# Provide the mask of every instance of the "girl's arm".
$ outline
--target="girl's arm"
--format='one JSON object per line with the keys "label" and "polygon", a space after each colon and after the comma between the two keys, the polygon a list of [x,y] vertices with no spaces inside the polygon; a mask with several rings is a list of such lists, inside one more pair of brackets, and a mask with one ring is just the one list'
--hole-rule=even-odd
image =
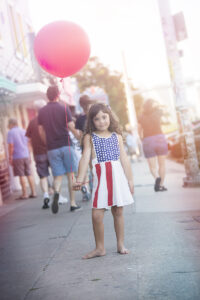
{"label": "girl's arm", "polygon": [[134,189],[133,176],[131,167],[130,162],[124,148],[123,140],[121,135],[118,135],[119,144],[120,150],[120,159],[126,178],[127,178],[130,190],[130,191],[133,195],[134,192]]}
{"label": "girl's arm", "polygon": [[83,140],[83,151],[82,156],[79,163],[78,173],[76,181],[73,185],[73,189],[76,190],[80,190],[82,185],[84,185],[84,181],[87,171],[91,156],[91,149],[92,151],[91,143],[91,139],[89,134],[86,134]]}

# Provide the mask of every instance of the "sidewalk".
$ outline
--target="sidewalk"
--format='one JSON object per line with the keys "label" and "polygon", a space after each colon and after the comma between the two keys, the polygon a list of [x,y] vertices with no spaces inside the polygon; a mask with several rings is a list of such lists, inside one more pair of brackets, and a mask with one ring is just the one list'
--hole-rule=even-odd
{"label": "sidewalk", "polygon": [[[13,204],[5,211],[5,206],[0,208],[0,212],[4,209],[4,213],[0,218],[0,288],[2,300],[82,300],[143,299],[147,300],[156,299],[160,300],[164,299],[171,300],[200,299],[200,188],[182,188],[183,166],[168,160],[168,175],[165,183],[170,191],[156,194],[153,190],[153,181],[148,171],[146,162],[132,164],[135,176],[135,205],[124,208],[126,245],[131,251],[129,255],[120,255],[116,253],[116,246],[111,211],[105,212],[105,242],[107,253],[105,257],[88,260],[81,260],[82,256],[94,247],[91,219],[90,203],[81,203],[83,210],[75,213],[69,212],[69,204],[60,206],[59,214],[54,215],[48,210],[42,211],[41,206],[43,201],[39,198]],[[77,197],[81,198],[81,194],[77,193]],[[63,188],[62,195],[66,193]]]}
{"label": "sidewalk", "polygon": [[165,192],[153,193],[152,191],[154,183],[148,169],[147,163],[144,161],[133,166],[134,178],[136,189],[136,212],[167,212],[200,210],[200,188],[183,188],[183,177],[185,177],[185,172],[183,164],[179,164],[171,160],[167,160],[166,165],[166,177],[165,184],[169,191]]}

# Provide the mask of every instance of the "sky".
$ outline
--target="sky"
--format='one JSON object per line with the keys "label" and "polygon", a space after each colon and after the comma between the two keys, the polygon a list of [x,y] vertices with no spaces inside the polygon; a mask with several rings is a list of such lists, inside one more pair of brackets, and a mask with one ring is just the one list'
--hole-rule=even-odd
{"label": "sky", "polygon": [[[87,33],[89,37],[91,45],[91,55],[99,57],[102,63],[112,70],[116,70],[122,72],[123,68],[122,61],[122,52],[124,53],[128,76],[136,88],[148,88],[157,86],[163,84],[168,84],[170,81],[164,42],[161,25],[157,0],[53,0],[28,0],[29,4],[30,14],[33,26],[36,33],[45,25],[54,21],[61,20],[73,21],[81,26]],[[184,15],[189,38],[179,43],[178,47],[183,50],[184,55],[181,59],[181,64],[185,79],[200,80],[200,36],[199,32],[200,24],[199,14],[200,10],[200,0],[170,0],[171,10],[172,14],[182,11]]]}

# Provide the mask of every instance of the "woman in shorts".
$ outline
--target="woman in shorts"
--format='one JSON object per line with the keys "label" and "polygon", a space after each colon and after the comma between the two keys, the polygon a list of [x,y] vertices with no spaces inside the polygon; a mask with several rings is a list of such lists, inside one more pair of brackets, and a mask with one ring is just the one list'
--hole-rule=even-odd
{"label": "woman in shorts", "polygon": [[162,121],[162,117],[164,116],[164,112],[156,101],[152,99],[149,99],[145,101],[143,108],[143,112],[139,120],[139,133],[142,140],[143,150],[144,154],[147,159],[150,171],[153,176],[155,180],[154,191],[167,191],[167,189],[164,185],[164,181],[166,173],[165,166],[165,162],[168,151],[168,145],[165,137],[162,131],[161,125]]}

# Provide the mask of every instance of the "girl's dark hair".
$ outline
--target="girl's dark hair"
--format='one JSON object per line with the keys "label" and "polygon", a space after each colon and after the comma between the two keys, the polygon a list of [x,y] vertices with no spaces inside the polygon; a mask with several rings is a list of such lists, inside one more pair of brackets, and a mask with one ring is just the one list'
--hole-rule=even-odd
{"label": "girl's dark hair", "polygon": [[87,121],[85,130],[84,135],[89,134],[91,135],[96,129],[93,122],[94,117],[101,111],[104,113],[108,114],[110,119],[110,124],[108,130],[111,132],[115,132],[121,135],[122,135],[122,131],[117,118],[113,112],[111,110],[109,106],[102,103],[95,103],[97,104],[93,104],[90,108],[87,117]]}

